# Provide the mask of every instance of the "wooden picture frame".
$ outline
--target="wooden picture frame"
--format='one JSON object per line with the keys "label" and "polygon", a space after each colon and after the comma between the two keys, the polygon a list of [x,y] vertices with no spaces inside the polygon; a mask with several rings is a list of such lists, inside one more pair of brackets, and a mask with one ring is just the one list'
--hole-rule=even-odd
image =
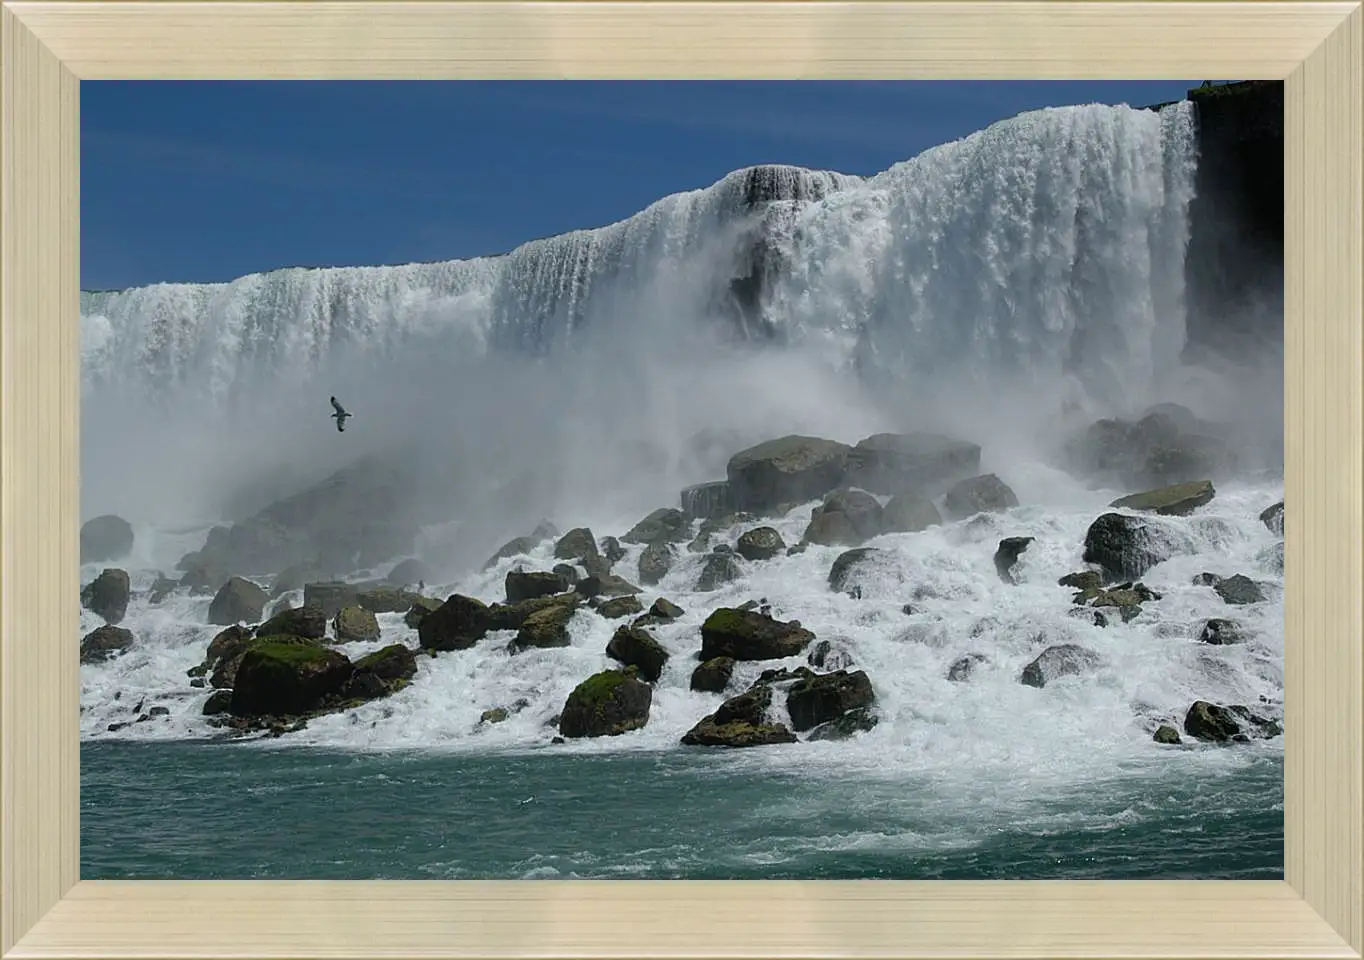
{"label": "wooden picture frame", "polygon": [[[354,2],[181,3],[9,2],[0,3],[3,96],[0,258],[0,491],[4,500],[0,573],[0,887],[0,954],[7,958],[312,957],[1361,957],[1364,939],[1364,212],[1364,10],[1355,2],[570,3]],[[1286,80],[1286,315],[1285,880],[1281,882],[496,882],[79,882],[78,618],[79,386],[79,80],[115,78],[1149,78],[1196,76]]]}

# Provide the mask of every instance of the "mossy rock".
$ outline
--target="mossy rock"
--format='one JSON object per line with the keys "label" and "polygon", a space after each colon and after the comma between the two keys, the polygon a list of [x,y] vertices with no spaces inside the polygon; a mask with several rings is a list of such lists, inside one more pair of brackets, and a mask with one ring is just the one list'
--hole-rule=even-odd
{"label": "mossy rock", "polygon": [[613,620],[643,612],[643,606],[636,596],[628,595],[623,597],[613,598],[597,605],[596,612],[606,619]]}
{"label": "mossy rock", "polygon": [[326,636],[327,617],[320,607],[306,607],[288,609],[277,614],[261,625],[257,632],[261,636],[277,635],[281,634],[320,640]]}
{"label": "mossy rock", "polygon": [[418,601],[424,599],[421,595],[393,586],[385,586],[357,592],[355,604],[375,614],[406,612]]}
{"label": "mossy rock", "polygon": [[564,602],[547,606],[527,616],[521,625],[513,644],[513,649],[540,648],[557,648],[571,646],[571,638],[567,628],[577,609],[577,604]]}
{"label": "mossy rock", "polygon": [[253,641],[237,669],[232,691],[231,712],[236,717],[295,716],[319,709],[327,697],[339,693],[349,679],[353,669],[350,661],[338,652],[302,638],[268,637]]}
{"label": "mossy rock", "polygon": [[406,686],[417,674],[417,663],[414,651],[402,644],[392,644],[356,660],[351,676],[342,692],[343,697],[352,699],[371,700],[392,694]]}
{"label": "mossy rock", "polygon": [[840,671],[797,680],[788,693],[787,706],[795,732],[804,731],[835,720],[849,711],[873,706],[876,699],[870,679],[864,671],[859,670],[854,672]]}
{"label": "mossy rock", "polygon": [[1204,481],[1180,483],[1124,497],[1112,502],[1109,507],[1120,509],[1129,509],[1140,512],[1148,512],[1169,516],[1186,516],[1215,499],[1215,489],[1211,481]]}
{"label": "mossy rock", "polygon": [[770,686],[762,685],[727,700],[712,714],[704,718],[683,736],[681,742],[690,746],[717,746],[738,748],[797,742],[798,737],[782,724],[769,723],[766,718],[772,695]]}
{"label": "mossy rock", "polygon": [[606,649],[608,656],[628,667],[637,667],[642,678],[652,683],[657,682],[669,658],[669,654],[658,641],[643,628],[624,625],[617,629]]}
{"label": "mossy rock", "polygon": [[106,624],[94,630],[82,638],[80,646],[80,663],[85,664],[103,663],[127,652],[134,644],[134,635],[127,629],[110,624]]}
{"label": "mossy rock", "polygon": [[1157,743],[1167,745],[1174,745],[1182,743],[1181,737],[1176,729],[1170,725],[1162,724],[1156,730],[1152,739]]}
{"label": "mossy rock", "polygon": [[1097,592],[1103,586],[1103,577],[1098,571],[1086,570],[1065,575],[1058,580],[1058,585],[1072,588],[1082,591],[1092,590]]}
{"label": "mossy rock", "polygon": [[783,552],[787,546],[780,534],[775,528],[768,526],[761,526],[749,530],[740,536],[736,544],[736,552],[745,559],[754,562],[766,561]]}
{"label": "mossy rock", "polygon": [[1245,743],[1252,739],[1267,739],[1282,735],[1282,728],[1276,721],[1256,715],[1243,705],[1219,705],[1204,701],[1195,701],[1186,714],[1183,726],[1186,734],[1201,741],[1219,743]]}
{"label": "mossy rock", "polygon": [[381,637],[381,629],[373,612],[357,605],[345,607],[337,613],[333,621],[333,627],[337,640],[341,642],[373,642]]}
{"label": "mossy rock", "polygon": [[763,614],[721,607],[713,612],[702,625],[702,660],[723,656],[741,660],[782,659],[802,653],[815,639],[814,634],[800,627],[797,622],[781,622]]}
{"label": "mossy rock", "polygon": [[696,692],[721,693],[729,686],[736,663],[732,657],[716,657],[707,660],[696,667],[691,676],[689,689]]}
{"label": "mossy rock", "polygon": [[531,615],[551,608],[565,607],[575,611],[582,601],[582,597],[574,591],[520,601],[516,603],[495,604],[488,608],[488,630],[519,630]]}
{"label": "mossy rock", "polygon": [[442,601],[436,598],[420,597],[414,599],[413,603],[404,615],[404,622],[409,628],[418,629],[421,621],[427,613],[437,609],[442,605]]}
{"label": "mossy rock", "polygon": [[571,584],[568,578],[559,573],[539,571],[527,571],[516,569],[508,572],[504,580],[505,595],[508,603],[516,603],[562,593],[570,589]]}
{"label": "mossy rock", "polygon": [[621,670],[609,670],[598,673],[580,683],[568,697],[560,717],[559,732],[563,737],[576,738],[620,735],[643,727],[647,724],[652,700],[652,688],[640,679],[636,670],[628,668]]}
{"label": "mossy rock", "polygon": [[505,708],[499,707],[486,710],[481,714],[479,724],[494,724],[505,722],[509,716],[509,711]]}

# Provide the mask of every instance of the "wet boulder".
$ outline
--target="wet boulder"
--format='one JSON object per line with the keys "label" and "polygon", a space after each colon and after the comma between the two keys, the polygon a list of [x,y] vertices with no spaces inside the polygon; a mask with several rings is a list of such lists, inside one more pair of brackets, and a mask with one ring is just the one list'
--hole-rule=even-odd
{"label": "wet boulder", "polygon": [[843,553],[835,559],[829,574],[828,581],[830,588],[837,592],[846,592],[855,585],[854,581],[859,568],[889,557],[888,551],[875,548],[854,548]]}
{"label": "wet boulder", "polygon": [[1280,725],[1274,721],[1254,714],[1245,706],[1237,705],[1222,706],[1205,701],[1197,701],[1189,708],[1184,720],[1184,732],[1195,739],[1206,742],[1223,743],[1232,742],[1243,743],[1253,739],[1271,739],[1283,733]]}
{"label": "wet boulder", "polygon": [[417,662],[415,653],[407,646],[400,644],[392,644],[361,658],[354,662],[352,673],[342,690],[342,696],[351,699],[371,700],[390,695],[402,689],[410,683],[417,673]]}
{"label": "wet boulder", "polygon": [[786,549],[786,544],[778,531],[768,525],[748,530],[738,538],[735,551],[746,560],[757,562],[771,559]]}
{"label": "wet boulder", "polygon": [[259,585],[240,577],[233,577],[218,591],[209,607],[209,622],[216,625],[228,625],[241,622],[255,623],[263,619],[264,608],[268,598],[266,593]]}
{"label": "wet boulder", "polygon": [[689,519],[708,519],[725,515],[733,509],[728,481],[715,481],[693,485],[682,490],[680,495],[682,512]]}
{"label": "wet boulder", "polygon": [[488,606],[478,599],[455,594],[451,596],[439,607],[422,616],[418,624],[419,643],[423,649],[443,652],[469,649],[485,636],[490,626],[490,615]]}
{"label": "wet boulder", "polygon": [[1212,618],[1205,621],[1202,625],[1199,632],[1198,641],[1210,645],[1235,645],[1247,642],[1250,638],[1251,634],[1244,626],[1232,620],[1221,618]]}
{"label": "wet boulder", "polygon": [[1257,603],[1264,601],[1265,597],[1259,585],[1246,576],[1238,574],[1228,578],[1221,579],[1213,585],[1213,589],[1225,603],[1233,605],[1245,605]]}
{"label": "wet boulder", "polygon": [[431,570],[421,561],[414,558],[409,558],[397,563],[385,578],[389,585],[400,588],[423,583],[431,578]]}
{"label": "wet boulder", "polygon": [[104,562],[122,559],[131,553],[134,543],[134,533],[130,524],[120,517],[110,514],[93,518],[82,525],[79,535],[80,564]]}
{"label": "wet boulder", "polygon": [[1175,728],[1167,724],[1161,724],[1156,729],[1153,736],[1153,740],[1157,743],[1165,745],[1176,745],[1182,743],[1179,733]]}
{"label": "wet boulder", "polygon": [[673,565],[675,558],[672,546],[667,541],[655,541],[648,544],[641,553],[638,563],[639,582],[650,586],[658,584],[667,574]]}
{"label": "wet boulder", "polygon": [[501,546],[482,564],[485,571],[495,566],[504,560],[526,555],[535,549],[540,542],[536,537],[524,536],[514,538]]}
{"label": "wet boulder", "polygon": [[825,545],[856,545],[881,533],[882,507],[875,497],[861,490],[839,490],[827,496],[819,507],[815,508],[803,538],[807,542]]}
{"label": "wet boulder", "polygon": [[340,642],[371,642],[379,639],[382,634],[374,612],[357,605],[346,607],[339,611],[333,620],[333,628],[336,639]]}
{"label": "wet boulder", "polygon": [[850,710],[831,720],[814,727],[806,736],[807,741],[842,740],[848,739],[859,733],[869,732],[877,726],[879,718],[875,711],[867,706]]}
{"label": "wet boulder", "polygon": [[733,657],[716,657],[707,660],[697,666],[690,677],[690,689],[697,692],[722,693],[730,683],[736,663]]}
{"label": "wet boulder", "polygon": [[624,558],[626,552],[624,548],[616,537],[609,536],[602,539],[601,544],[601,555],[608,565],[613,564]]}
{"label": "wet boulder", "polygon": [[742,574],[742,569],[732,553],[716,551],[706,557],[696,583],[695,589],[700,592],[711,592],[725,584],[739,579]]}
{"label": "wet boulder", "polygon": [[1181,483],[1127,496],[1114,501],[1110,504],[1111,508],[1153,513],[1169,516],[1186,516],[1211,502],[1215,496],[1215,489],[1211,481]]}
{"label": "wet boulder", "polygon": [[903,434],[883,433],[864,438],[849,450],[847,456],[847,481],[869,491],[881,494],[898,494],[908,490],[932,489],[978,471],[981,449],[978,445],[931,433],[911,433]]}
{"label": "wet boulder", "polygon": [[507,602],[514,603],[562,593],[570,589],[571,585],[565,577],[558,573],[515,569],[507,573],[504,583]]}
{"label": "wet boulder", "polygon": [[1281,500],[1262,511],[1258,517],[1270,532],[1281,538],[1284,534],[1284,501]]}
{"label": "wet boulder", "polygon": [[643,627],[621,625],[615,632],[606,649],[607,655],[625,666],[638,668],[640,677],[651,683],[657,682],[670,656],[657,640]]}
{"label": "wet boulder", "polygon": [[[577,611],[576,598],[549,604],[525,617],[512,644],[513,652],[531,648],[557,648],[570,646],[572,641],[567,626]],[[573,598],[569,593],[565,598]]]}
{"label": "wet boulder", "polygon": [[691,520],[681,511],[674,508],[661,508],[652,512],[633,527],[619,539],[624,543],[644,544],[665,543],[680,543],[691,539]]}
{"label": "wet boulder", "polygon": [[770,686],[761,685],[727,700],[712,714],[704,718],[682,737],[682,744],[692,746],[717,746],[738,748],[797,742],[797,736],[783,724],[772,723],[767,720],[767,713],[771,705],[772,691]]}
{"label": "wet boulder", "polygon": [[1097,653],[1075,644],[1061,644],[1049,647],[1025,667],[1020,680],[1025,685],[1040,688],[1063,677],[1080,675],[1096,669],[1102,661]]}
{"label": "wet boulder", "polygon": [[640,679],[636,670],[628,668],[621,670],[609,670],[598,673],[579,684],[568,697],[559,720],[559,733],[565,738],[576,738],[620,735],[643,727],[647,724],[652,700],[652,688]]}
{"label": "wet boulder", "polygon": [[1087,530],[1082,558],[1085,562],[1099,565],[1108,580],[1131,580],[1140,577],[1152,567],[1170,557],[1170,551],[1159,543],[1149,522],[1141,518],[1109,512],[1096,519]]}
{"label": "wet boulder", "polygon": [[763,512],[787,504],[798,504],[823,497],[843,481],[851,448],[844,444],[819,438],[791,435],[752,446],[734,455],[727,464],[727,477],[731,499],[735,509]]}
{"label": "wet boulder", "polygon": [[251,628],[238,624],[229,627],[217,634],[209,644],[201,669],[206,672],[211,671],[210,685],[216,689],[231,688],[233,685],[237,669],[243,656],[253,640],[254,634]]}
{"label": "wet boulder", "polygon": [[952,682],[967,682],[979,666],[988,662],[988,658],[984,654],[970,653],[959,658],[950,665],[947,674],[947,679]]}
{"label": "wet boulder", "polygon": [[902,492],[892,497],[881,511],[881,523],[882,533],[913,533],[920,532],[942,523],[942,516],[931,500],[915,492]]}
{"label": "wet boulder", "polygon": [[993,559],[996,571],[1002,581],[1011,585],[1017,582],[1013,576],[1012,569],[1022,554],[1036,538],[1030,537],[1010,537],[1000,541]]}
{"label": "wet boulder", "polygon": [[131,631],[111,624],[106,624],[92,631],[82,638],[80,645],[80,664],[95,664],[105,662],[128,651],[134,644],[134,636]]}
{"label": "wet boulder", "polygon": [[414,602],[421,599],[421,595],[396,587],[386,585],[357,591],[354,604],[376,614],[404,612],[410,609]]}
{"label": "wet boulder", "polygon": [[572,529],[562,536],[555,545],[554,552],[554,558],[562,560],[582,560],[600,555],[596,540],[591,530],[585,527]]}
{"label": "wet boulder", "polygon": [[231,713],[236,717],[295,716],[320,710],[328,698],[339,694],[351,676],[352,664],[346,657],[334,650],[300,638],[275,637],[253,642],[238,666],[232,690]]}
{"label": "wet boulder", "polygon": [[787,705],[793,731],[800,732],[834,720],[852,710],[869,707],[875,703],[875,695],[869,678],[863,670],[852,672],[840,671],[797,680],[788,691]]}
{"label": "wet boulder", "polygon": [[287,609],[273,616],[259,627],[256,632],[258,636],[289,635],[314,640],[321,640],[325,637],[328,618],[319,607],[303,607],[295,609]]}
{"label": "wet boulder", "polygon": [[835,646],[828,640],[819,640],[807,656],[807,662],[812,668],[831,671],[843,670],[852,665],[854,659],[847,651]]}
{"label": "wet boulder", "polygon": [[442,601],[436,598],[420,597],[415,599],[411,606],[404,615],[404,624],[413,629],[419,629],[420,623],[427,613],[437,609],[442,605]]}
{"label": "wet boulder", "polygon": [[304,606],[320,608],[327,618],[334,617],[344,607],[358,604],[360,585],[338,581],[326,581],[304,584]]}
{"label": "wet boulder", "polygon": [[702,625],[702,660],[725,656],[738,660],[753,661],[772,659],[782,659],[800,654],[816,639],[813,633],[800,627],[798,621],[782,622],[764,614],[721,607],[713,612]]}
{"label": "wet boulder", "polygon": [[118,624],[126,615],[130,593],[130,579],[126,571],[112,568],[103,570],[93,581],[82,590],[80,598],[82,606],[99,616],[109,624]]}
{"label": "wet boulder", "polygon": [[595,608],[597,613],[607,620],[617,619],[641,613],[644,607],[635,594],[621,597],[613,598],[598,604]]}
{"label": "wet boulder", "polygon": [[1018,506],[1019,502],[1015,493],[994,474],[986,474],[959,481],[948,491],[944,501],[944,508],[951,519],[963,519],[982,513],[999,513]]}

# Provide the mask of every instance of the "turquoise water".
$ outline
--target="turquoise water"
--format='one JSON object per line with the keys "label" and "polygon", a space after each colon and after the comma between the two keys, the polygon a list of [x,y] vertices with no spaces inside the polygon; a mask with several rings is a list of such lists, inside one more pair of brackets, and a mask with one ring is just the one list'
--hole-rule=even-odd
{"label": "turquoise water", "polygon": [[364,753],[223,743],[113,741],[82,744],[82,878],[264,879],[680,878],[685,879],[1123,879],[1194,878],[1281,879],[1283,862],[1282,762],[1268,755],[1196,778],[1138,775],[1087,784],[1082,791],[1030,798],[1004,819],[979,815],[981,798],[947,795],[932,782],[865,782],[756,770],[725,755],[678,751],[592,755],[518,754]]}

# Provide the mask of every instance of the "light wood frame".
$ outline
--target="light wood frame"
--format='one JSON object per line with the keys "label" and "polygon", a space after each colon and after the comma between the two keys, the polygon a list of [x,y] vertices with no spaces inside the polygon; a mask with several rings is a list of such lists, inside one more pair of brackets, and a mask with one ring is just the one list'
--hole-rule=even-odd
{"label": "light wood frame", "polygon": [[[0,250],[0,691],[0,955],[7,957],[711,957],[1360,957],[1364,944],[1364,660],[1364,407],[1362,261],[1364,13],[1356,2],[660,3],[185,3],[7,2],[0,3],[3,117]],[[1286,389],[1285,882],[730,883],[706,882],[79,882],[78,619],[78,430],[79,79],[124,78],[1148,78],[1197,76],[1286,80]]]}

